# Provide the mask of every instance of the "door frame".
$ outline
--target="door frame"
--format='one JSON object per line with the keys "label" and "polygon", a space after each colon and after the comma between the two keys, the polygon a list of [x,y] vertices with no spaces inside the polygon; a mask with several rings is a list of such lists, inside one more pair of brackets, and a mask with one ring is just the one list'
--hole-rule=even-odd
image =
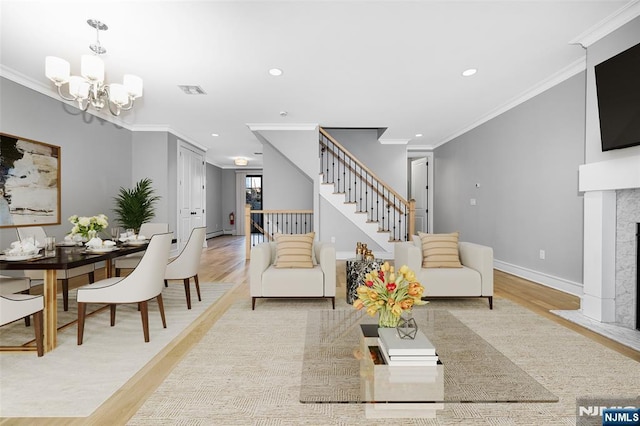
{"label": "door frame", "polygon": [[434,210],[433,205],[435,185],[434,178],[434,171],[435,163],[434,156],[432,151],[424,151],[407,151],[407,194],[411,194],[412,161],[422,158],[427,158],[428,164],[427,183],[428,187],[427,196],[427,205],[428,209],[427,214],[427,224],[429,233],[434,233]]}

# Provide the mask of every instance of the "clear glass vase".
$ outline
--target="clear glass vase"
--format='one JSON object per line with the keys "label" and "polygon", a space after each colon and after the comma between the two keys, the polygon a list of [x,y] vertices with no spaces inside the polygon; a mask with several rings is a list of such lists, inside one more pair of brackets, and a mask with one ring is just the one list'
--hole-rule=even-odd
{"label": "clear glass vase", "polygon": [[394,328],[399,324],[400,317],[393,314],[391,310],[386,308],[381,308],[378,313],[379,317],[378,318],[378,326],[381,328]]}

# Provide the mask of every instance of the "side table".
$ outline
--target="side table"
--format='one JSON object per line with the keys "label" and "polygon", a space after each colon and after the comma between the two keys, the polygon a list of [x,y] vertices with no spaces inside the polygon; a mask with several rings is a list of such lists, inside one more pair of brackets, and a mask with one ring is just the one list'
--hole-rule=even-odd
{"label": "side table", "polygon": [[357,298],[357,294],[356,290],[358,286],[364,283],[365,275],[369,272],[375,269],[379,269],[383,263],[382,259],[365,260],[351,259],[346,259],[346,300],[348,304],[352,304]]}

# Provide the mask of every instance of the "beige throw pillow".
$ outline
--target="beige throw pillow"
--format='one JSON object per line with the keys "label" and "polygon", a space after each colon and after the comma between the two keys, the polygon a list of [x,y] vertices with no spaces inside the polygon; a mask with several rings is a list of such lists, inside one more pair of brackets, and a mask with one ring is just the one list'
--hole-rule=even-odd
{"label": "beige throw pillow", "polygon": [[315,232],[311,232],[306,234],[295,234],[291,235],[285,234],[275,234],[276,248],[276,255],[275,268],[313,268],[312,251]]}
{"label": "beige throw pillow", "polygon": [[459,258],[458,243],[459,233],[455,232],[448,234],[434,234],[418,233],[422,243],[423,262],[422,265],[423,268],[462,268]]}

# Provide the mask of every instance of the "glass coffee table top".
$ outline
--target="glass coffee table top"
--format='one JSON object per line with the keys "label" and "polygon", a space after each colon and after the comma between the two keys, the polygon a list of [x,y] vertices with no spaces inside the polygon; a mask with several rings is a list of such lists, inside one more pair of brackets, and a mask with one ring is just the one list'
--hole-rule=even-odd
{"label": "glass coffee table top", "polygon": [[378,338],[364,338],[361,324],[375,324],[376,319],[356,310],[336,310],[310,311],[308,316],[300,395],[301,403],[417,402],[423,403],[468,402],[557,402],[558,398],[505,356],[460,321],[447,310],[426,307],[414,307],[414,316],[419,328],[435,346],[441,365],[422,367],[374,365],[369,352]]}

